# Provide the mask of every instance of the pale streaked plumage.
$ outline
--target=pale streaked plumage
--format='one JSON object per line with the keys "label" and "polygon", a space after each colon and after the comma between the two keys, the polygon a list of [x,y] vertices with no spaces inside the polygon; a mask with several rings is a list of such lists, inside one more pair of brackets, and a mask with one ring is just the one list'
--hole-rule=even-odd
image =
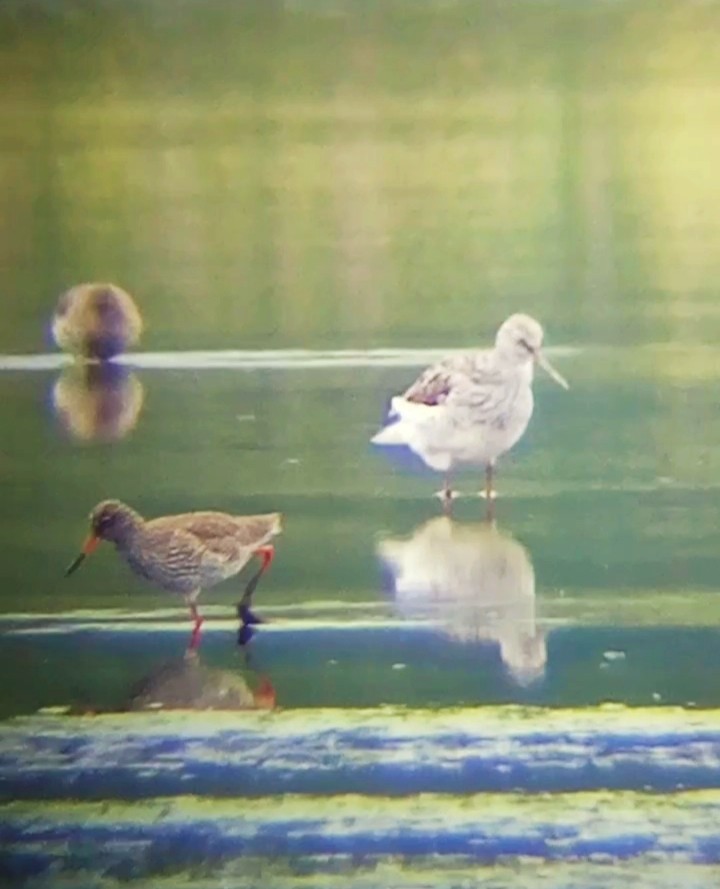
{"label": "pale streaked plumage", "polygon": [[547,658],[545,637],[536,620],[535,576],[529,553],[516,539],[499,530],[493,523],[461,524],[444,515],[425,523],[406,539],[389,538],[379,541],[377,553],[393,575],[395,606],[399,614],[410,619],[436,619],[450,637],[466,643],[482,641],[497,643],[504,666],[517,682],[525,684],[542,676]]}
{"label": "pale streaked plumage", "polygon": [[110,359],[136,344],[142,331],[142,317],[132,297],[124,290],[116,285],[108,283],[84,283],[71,288],[59,296],[52,323],[52,331],[55,341],[60,348],[86,360],[103,361]]}
{"label": "pale streaked plumage", "polygon": [[[491,472],[497,458],[511,448],[524,433],[533,411],[532,383],[534,364],[538,363],[561,385],[567,388],[567,384],[542,355],[543,330],[539,323],[527,315],[517,314],[507,319],[498,331],[494,348],[450,356],[425,371],[403,394],[392,399],[390,413],[397,418],[375,435],[372,441],[377,444],[406,445],[423,459],[428,466],[447,475],[460,465],[484,465],[487,471],[486,492],[491,497]],[[447,480],[444,493],[447,502],[452,495]]]}
{"label": "pale streaked plumage", "polygon": [[187,513],[146,520],[132,508],[117,500],[108,500],[98,504],[90,514],[91,532],[80,555],[67,569],[67,574],[72,573],[101,540],[110,541],[137,575],[166,590],[182,595],[190,607],[195,626],[191,648],[197,645],[202,621],[194,603],[202,589],[211,587],[238,573],[255,554],[262,557],[263,565],[247,586],[241,605],[246,610],[240,614],[245,624],[255,620],[249,609],[250,598],[260,576],[272,560],[273,548],[268,542],[281,531],[281,517],[279,513],[245,516],[237,516],[211,511]]}

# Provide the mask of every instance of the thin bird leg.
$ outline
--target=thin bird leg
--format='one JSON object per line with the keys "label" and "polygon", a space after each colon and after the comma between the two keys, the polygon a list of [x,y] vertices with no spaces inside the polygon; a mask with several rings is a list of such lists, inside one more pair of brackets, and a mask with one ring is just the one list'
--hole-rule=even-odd
{"label": "thin bird leg", "polygon": [[486,518],[489,522],[494,521],[495,497],[495,493],[493,485],[493,479],[494,467],[492,463],[488,463],[485,468],[485,487],[486,509]]}
{"label": "thin bird leg", "polygon": [[189,651],[196,651],[199,646],[201,634],[201,630],[203,623],[203,619],[200,615],[195,603],[191,602],[189,605],[191,614],[194,624],[189,645]]}
{"label": "thin bird leg", "polygon": [[271,545],[266,545],[255,550],[254,554],[260,556],[262,561],[259,569],[250,579],[246,587],[240,604],[244,607],[249,607],[251,600],[253,594],[261,577],[270,565],[274,557],[274,547]]}
{"label": "thin bird leg", "polygon": [[450,482],[450,476],[446,475],[444,479],[443,486],[439,494],[442,504],[443,513],[446,515],[450,515],[452,507],[453,493]]}
{"label": "thin bird leg", "polygon": [[493,485],[494,467],[493,463],[487,463],[485,469],[485,497],[489,501],[495,498],[495,493]]}
{"label": "thin bird leg", "polygon": [[257,548],[254,554],[260,556],[262,560],[261,566],[250,579],[240,601],[237,606],[237,612],[241,622],[241,626],[238,632],[238,642],[242,646],[253,637],[251,625],[264,622],[254,614],[250,608],[253,594],[261,577],[270,565],[274,556],[274,548],[271,544]]}

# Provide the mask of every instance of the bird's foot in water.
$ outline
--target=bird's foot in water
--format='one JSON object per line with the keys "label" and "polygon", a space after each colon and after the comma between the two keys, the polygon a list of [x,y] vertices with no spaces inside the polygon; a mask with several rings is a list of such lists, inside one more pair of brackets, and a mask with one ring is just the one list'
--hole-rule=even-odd
{"label": "bird's foot in water", "polygon": [[246,624],[242,624],[238,630],[237,639],[238,645],[242,647],[248,644],[254,636],[254,631],[251,625]]}
{"label": "bird's foot in water", "polygon": [[482,499],[493,501],[498,499],[498,494],[497,489],[493,488],[488,491],[487,489],[483,489],[478,492],[478,496]]}
{"label": "bird's foot in water", "polygon": [[251,610],[249,605],[241,601],[237,606],[237,615],[243,625],[252,625],[264,623],[266,621],[259,617],[253,612]]}
{"label": "bird's foot in water", "polygon": [[253,626],[266,622],[253,613],[248,605],[241,601],[237,606],[237,613],[241,623],[237,636],[238,644],[243,646],[250,642],[254,635]]}

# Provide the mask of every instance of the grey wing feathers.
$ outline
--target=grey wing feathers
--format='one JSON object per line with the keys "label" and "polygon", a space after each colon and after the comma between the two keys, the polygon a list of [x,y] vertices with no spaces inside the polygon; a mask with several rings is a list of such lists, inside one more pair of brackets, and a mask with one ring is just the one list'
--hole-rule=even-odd
{"label": "grey wing feathers", "polygon": [[430,405],[443,404],[452,390],[454,377],[467,365],[468,356],[461,355],[447,358],[426,369],[406,391],[403,396],[408,401]]}
{"label": "grey wing feathers", "polygon": [[479,352],[451,356],[427,369],[403,395],[406,400],[433,406],[445,403],[448,399],[474,402],[494,399],[493,390],[503,382],[501,376],[490,364],[485,353]]}
{"label": "grey wing feathers", "polygon": [[408,401],[430,405],[437,405],[442,403],[446,400],[451,388],[449,374],[439,365],[428,369],[404,392],[404,398]]}

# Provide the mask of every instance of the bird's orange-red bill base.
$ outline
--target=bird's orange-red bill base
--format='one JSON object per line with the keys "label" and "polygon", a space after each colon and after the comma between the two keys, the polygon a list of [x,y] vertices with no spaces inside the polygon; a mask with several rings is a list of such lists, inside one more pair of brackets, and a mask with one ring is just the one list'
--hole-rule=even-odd
{"label": "bird's orange-red bill base", "polygon": [[97,547],[100,542],[101,538],[93,534],[90,534],[85,541],[79,554],[68,567],[65,572],[65,576],[71,575],[81,564],[87,555],[90,555]]}

